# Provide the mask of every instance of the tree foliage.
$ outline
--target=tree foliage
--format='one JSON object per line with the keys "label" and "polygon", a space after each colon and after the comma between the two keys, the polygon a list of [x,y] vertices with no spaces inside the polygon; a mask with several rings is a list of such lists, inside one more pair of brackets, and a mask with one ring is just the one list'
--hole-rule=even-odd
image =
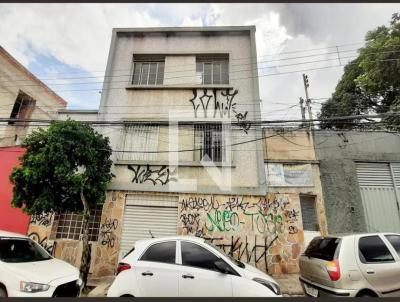
{"label": "tree foliage", "polygon": [[89,205],[93,205],[104,202],[106,187],[112,177],[110,170],[112,163],[110,159],[111,151],[108,139],[97,133],[90,126],[71,120],[53,122],[48,129],[40,129],[34,132],[24,140],[22,146],[26,148],[26,153],[20,158],[21,166],[13,169],[10,179],[14,186],[12,204],[16,207],[22,207],[27,214],[36,214],[47,212],[83,211],[83,207],[80,194],[82,190]]}
{"label": "tree foliage", "polygon": [[[366,42],[365,46],[360,49],[358,57],[345,66],[343,75],[330,99],[325,102],[321,109],[320,118],[365,114],[395,112],[400,110],[400,14],[394,13],[389,26],[380,26],[373,30],[367,33],[365,38]],[[321,128],[350,128],[357,127],[357,121],[342,121],[334,120],[321,122]],[[400,119],[397,117],[387,117],[383,119],[385,128],[394,129],[400,128]]]}

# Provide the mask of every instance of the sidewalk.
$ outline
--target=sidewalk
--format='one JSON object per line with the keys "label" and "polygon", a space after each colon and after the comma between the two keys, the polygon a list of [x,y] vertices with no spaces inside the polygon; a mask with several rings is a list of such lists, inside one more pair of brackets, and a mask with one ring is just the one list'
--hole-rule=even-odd
{"label": "sidewalk", "polygon": [[272,276],[279,284],[281,288],[282,295],[286,297],[289,296],[293,297],[300,296],[304,296],[304,293],[301,286],[299,279],[299,274],[285,274],[283,275],[276,275]]}

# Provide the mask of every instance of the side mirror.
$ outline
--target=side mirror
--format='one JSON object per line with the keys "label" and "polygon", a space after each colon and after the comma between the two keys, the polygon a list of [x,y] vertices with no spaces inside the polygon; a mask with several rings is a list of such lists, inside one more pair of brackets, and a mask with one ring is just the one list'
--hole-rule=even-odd
{"label": "side mirror", "polygon": [[216,269],[220,272],[225,274],[229,274],[231,272],[229,267],[225,262],[221,260],[218,260],[214,262],[214,265]]}

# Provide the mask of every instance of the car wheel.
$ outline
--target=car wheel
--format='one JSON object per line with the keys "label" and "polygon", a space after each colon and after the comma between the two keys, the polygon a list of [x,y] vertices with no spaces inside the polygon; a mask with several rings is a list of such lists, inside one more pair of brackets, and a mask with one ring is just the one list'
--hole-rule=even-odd
{"label": "car wheel", "polygon": [[8,297],[6,290],[2,287],[0,287],[0,298],[4,298]]}

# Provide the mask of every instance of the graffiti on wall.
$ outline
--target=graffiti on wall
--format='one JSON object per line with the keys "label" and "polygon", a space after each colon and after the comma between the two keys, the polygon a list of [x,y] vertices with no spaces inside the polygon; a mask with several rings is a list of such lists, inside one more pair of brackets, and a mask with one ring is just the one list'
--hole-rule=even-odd
{"label": "graffiti on wall", "polygon": [[215,118],[217,117],[221,118],[226,117],[230,118],[233,115],[237,120],[239,128],[247,134],[252,124],[247,120],[248,111],[243,112],[239,112],[237,108],[237,104],[234,100],[235,96],[238,94],[238,90],[234,90],[233,92],[230,92],[230,89],[223,90],[219,90],[213,89],[210,93],[208,89],[203,89],[199,94],[197,89],[193,89],[193,97],[188,101],[192,104],[194,112],[194,117],[205,117],[203,118],[211,117]]}
{"label": "graffiti on wall", "polygon": [[174,176],[176,173],[176,169],[171,171],[170,168],[165,165],[158,168],[153,168],[148,165],[128,165],[129,170],[133,171],[133,175],[132,182],[141,184],[146,182],[150,182],[154,185],[160,184],[161,185],[165,185],[172,181],[178,181]]}
{"label": "graffiti on wall", "polygon": [[36,214],[32,215],[30,219],[30,223],[35,225],[42,226],[46,227],[50,225],[52,221],[53,215],[53,213],[44,213],[40,214]]}
{"label": "graffiti on wall", "polygon": [[56,242],[52,243],[49,242],[47,237],[45,237],[41,238],[39,234],[36,232],[32,232],[28,234],[28,237],[39,244],[51,255],[53,255],[53,252],[55,248],[55,243]]}
{"label": "graffiti on wall", "polygon": [[180,198],[179,205],[179,219],[183,234],[190,234],[210,240],[224,251],[233,255],[236,259],[261,265],[265,264],[265,272],[268,268],[267,256],[269,248],[275,244],[288,244],[290,250],[292,243],[287,243],[287,237],[298,233],[298,227],[299,211],[292,207],[287,195],[282,194],[258,198],[247,199],[242,196],[223,197],[207,196],[185,196]]}
{"label": "graffiti on wall", "polygon": [[101,224],[100,231],[100,240],[101,244],[106,246],[110,248],[113,248],[115,243],[115,237],[114,231],[117,229],[118,225],[118,220],[116,219],[107,218],[105,222]]}

